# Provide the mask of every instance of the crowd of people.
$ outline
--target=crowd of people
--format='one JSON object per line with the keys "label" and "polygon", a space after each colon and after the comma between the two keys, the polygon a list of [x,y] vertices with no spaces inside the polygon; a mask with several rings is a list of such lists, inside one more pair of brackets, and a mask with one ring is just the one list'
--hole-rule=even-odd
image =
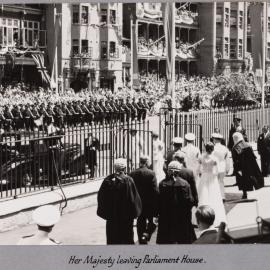
{"label": "crowd of people", "polygon": [[[166,79],[162,77],[159,79],[156,72],[146,75],[140,74],[140,85],[139,89],[131,89],[128,87],[119,88],[113,92],[109,89],[104,89],[100,88],[91,90],[85,89],[75,93],[73,89],[66,89],[64,93],[59,94],[41,87],[33,87],[23,83],[19,83],[0,87],[0,123],[1,129],[8,130],[17,130],[21,129],[32,130],[41,126],[45,127],[52,122],[58,127],[80,125],[86,123],[99,123],[108,122],[111,120],[123,119],[123,113],[130,119],[145,119],[146,115],[150,114],[154,115],[160,113],[161,108],[172,108],[172,99],[165,91],[166,83]],[[175,102],[174,106],[180,110],[185,111],[207,109],[224,106],[222,102],[226,101],[226,105],[233,105],[238,97],[248,97],[250,93],[256,93],[256,88],[252,76],[242,75],[238,75],[235,80],[231,77],[218,76],[210,77],[192,76],[188,78],[184,75],[179,75],[176,80],[175,95]],[[237,86],[237,91],[232,90]],[[254,101],[251,96],[250,97],[251,101]]]}
{"label": "crowd of people", "polygon": [[[138,42],[138,54],[145,56],[152,56],[165,57],[166,53],[165,40],[155,40],[151,39],[147,40],[143,37],[139,37]],[[176,42],[176,57],[180,57],[181,59],[196,58],[197,56],[196,46],[188,42],[184,42],[178,39],[177,37]]]}
{"label": "crowd of people", "polygon": [[[114,166],[115,172],[104,179],[98,194],[98,204],[97,215],[107,221],[106,231],[107,239],[107,244],[134,244],[133,229],[133,221],[137,218],[137,231],[139,244],[147,244],[157,226],[157,244],[198,244],[231,243],[232,241],[224,228],[227,223],[227,219],[224,204],[226,197],[224,189],[224,178],[230,171],[229,156],[229,150],[224,144],[223,135],[216,130],[212,135],[212,142],[207,142],[204,154],[194,145],[195,135],[187,132],[184,139],[176,136],[172,141],[174,149],[165,154],[163,142],[159,140],[158,134],[153,133],[154,159],[151,167],[149,157],[142,155],[140,159],[140,167],[126,175],[126,159],[117,159]],[[247,199],[247,192],[264,187],[264,179],[251,146],[244,139],[245,130],[241,126],[239,119],[235,119],[231,129],[231,137],[233,141],[233,145],[231,149],[234,167],[234,173],[239,190],[243,191],[243,199]],[[196,225],[200,231],[198,239],[194,229]],[[269,127],[266,136],[269,140]],[[270,173],[269,161],[267,176]],[[187,145],[183,147],[185,139]]]}

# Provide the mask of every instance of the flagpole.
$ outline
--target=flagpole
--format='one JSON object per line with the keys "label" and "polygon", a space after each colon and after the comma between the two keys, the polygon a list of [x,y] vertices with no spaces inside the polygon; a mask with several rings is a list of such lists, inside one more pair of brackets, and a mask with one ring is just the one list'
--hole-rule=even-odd
{"label": "flagpole", "polygon": [[[265,84],[266,66],[266,55],[265,55],[267,36],[266,38],[267,30],[267,3],[265,2],[263,2],[263,38],[262,47],[263,45],[262,52],[262,96],[261,100],[262,106],[262,110],[264,110],[265,102]],[[264,118],[263,121],[264,123]],[[264,115],[263,113],[262,115]]]}
{"label": "flagpole", "polygon": [[131,55],[131,59],[130,76],[130,85],[132,90],[133,88],[133,60],[134,62],[133,55],[133,48],[134,44],[132,43],[134,42],[133,39],[133,16],[131,13],[130,18],[130,43]]}
{"label": "flagpole", "polygon": [[172,59],[171,58],[172,70],[171,93],[172,102],[172,106],[174,109],[176,104],[175,99],[176,95],[175,94],[175,49],[176,51],[175,44],[175,2],[170,3],[172,6],[172,34],[171,41],[172,51],[171,55]]}

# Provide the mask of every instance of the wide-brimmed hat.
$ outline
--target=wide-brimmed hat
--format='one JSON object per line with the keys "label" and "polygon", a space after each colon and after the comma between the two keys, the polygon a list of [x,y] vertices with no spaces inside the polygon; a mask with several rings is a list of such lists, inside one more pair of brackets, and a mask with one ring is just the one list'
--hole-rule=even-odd
{"label": "wide-brimmed hat", "polygon": [[192,133],[189,133],[185,134],[185,139],[188,141],[194,141],[196,138],[194,134]]}

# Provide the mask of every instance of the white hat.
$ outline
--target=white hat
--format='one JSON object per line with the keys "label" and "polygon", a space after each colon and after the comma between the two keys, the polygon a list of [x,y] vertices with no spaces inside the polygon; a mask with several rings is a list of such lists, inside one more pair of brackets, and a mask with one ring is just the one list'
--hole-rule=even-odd
{"label": "white hat", "polygon": [[234,144],[235,145],[239,142],[244,140],[242,133],[238,132],[236,132],[233,134],[233,138]]}
{"label": "white hat", "polygon": [[37,225],[45,227],[49,227],[54,225],[59,221],[60,217],[60,213],[58,209],[55,206],[51,205],[47,205],[39,207],[38,208],[34,210],[32,217],[34,221]]}
{"label": "white hat", "polygon": [[179,171],[182,169],[182,165],[177,161],[171,161],[168,165],[168,170]]}
{"label": "white hat", "polygon": [[189,133],[185,134],[185,139],[188,141],[194,141],[196,138],[194,134],[192,133]]}
{"label": "white hat", "polygon": [[211,134],[211,136],[212,138],[221,139],[223,138],[223,135],[219,133],[215,133]]}
{"label": "white hat", "polygon": [[125,169],[127,167],[127,163],[126,159],[120,158],[119,158],[115,160],[114,165],[115,169]]}
{"label": "white hat", "polygon": [[176,137],[174,138],[173,139],[173,144],[183,144],[183,142],[184,142],[182,137]]}

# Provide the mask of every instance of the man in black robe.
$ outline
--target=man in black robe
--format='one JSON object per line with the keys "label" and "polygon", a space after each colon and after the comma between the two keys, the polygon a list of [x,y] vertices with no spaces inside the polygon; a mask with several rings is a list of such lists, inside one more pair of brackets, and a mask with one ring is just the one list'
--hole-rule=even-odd
{"label": "man in black robe", "polygon": [[114,165],[115,173],[105,178],[98,193],[98,204],[97,215],[106,220],[106,228],[107,244],[134,244],[133,223],[134,219],[138,217],[141,213],[142,205],[140,197],[132,178],[125,174],[126,166],[126,160],[122,159],[116,159]]}
{"label": "man in black robe", "polygon": [[259,154],[261,158],[261,168],[263,176],[266,177],[270,174],[270,131],[268,126],[264,126],[262,130],[262,132],[259,136],[257,142],[257,149]]}
{"label": "man in black robe", "polygon": [[140,196],[142,203],[142,212],[137,221],[137,230],[139,242],[141,244],[146,244],[150,239],[152,234],[155,230],[156,226],[153,221],[153,219],[157,214],[157,206],[158,192],[157,181],[156,176],[154,172],[148,168],[150,159],[146,156],[140,156],[140,168],[137,169],[130,173],[130,175],[133,179]]}
{"label": "man in black robe", "polygon": [[191,191],[190,185],[178,175],[179,171],[181,170],[182,166],[178,161],[172,161],[168,166],[168,173],[166,177],[159,185],[159,214],[157,240],[157,244],[191,244],[194,240],[194,230],[191,221],[191,210],[194,203]]}
{"label": "man in black robe", "polygon": [[239,190],[243,190],[243,199],[247,199],[247,191],[251,191],[255,188],[256,189],[262,188],[264,185],[264,179],[256,160],[256,157],[251,146],[244,141],[243,135],[239,132],[235,132],[233,135],[234,145],[232,149],[232,156],[234,164],[235,171],[236,177],[236,182],[238,186]]}
{"label": "man in black robe", "polygon": [[246,133],[245,127],[244,129],[241,124],[242,119],[239,117],[234,117],[233,122],[232,126],[231,124],[231,130],[230,128],[229,134],[228,149],[231,151],[234,145],[233,136],[234,133],[236,132],[240,132],[243,136],[244,139],[247,143],[248,139]]}

